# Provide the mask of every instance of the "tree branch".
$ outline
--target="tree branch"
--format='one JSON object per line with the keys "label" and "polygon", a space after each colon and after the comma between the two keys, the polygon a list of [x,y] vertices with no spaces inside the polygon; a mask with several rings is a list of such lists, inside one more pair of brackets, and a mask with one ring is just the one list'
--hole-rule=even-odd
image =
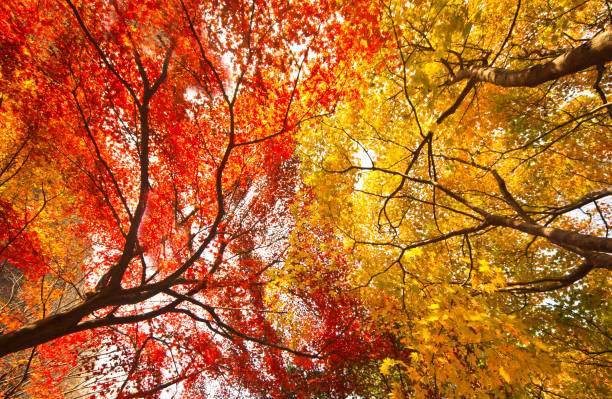
{"label": "tree branch", "polygon": [[513,70],[491,67],[480,67],[474,66],[459,70],[450,83],[454,83],[466,79],[473,79],[479,82],[485,82],[505,87],[534,87],[546,82],[581,71],[596,65],[602,65],[612,60],[612,25],[580,46],[569,50],[549,62],[520,70]]}

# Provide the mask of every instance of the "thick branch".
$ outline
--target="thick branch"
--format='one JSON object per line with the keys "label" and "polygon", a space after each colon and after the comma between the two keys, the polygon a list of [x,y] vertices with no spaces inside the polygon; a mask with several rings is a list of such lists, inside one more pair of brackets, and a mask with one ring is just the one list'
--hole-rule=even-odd
{"label": "thick branch", "polygon": [[612,253],[612,239],[608,238],[593,236],[550,227],[545,227],[532,223],[523,222],[507,217],[495,215],[490,215],[485,217],[485,221],[492,225],[512,228],[529,234],[549,239],[553,243],[562,245],[576,247],[586,251],[594,251]]}
{"label": "thick branch", "polygon": [[529,68],[514,71],[500,68],[471,66],[465,69],[461,69],[455,76],[452,83],[465,79],[474,79],[481,82],[486,82],[505,87],[534,87],[545,82],[575,73],[596,65],[602,65],[612,60],[612,26],[608,28],[580,46],[569,50],[551,61],[546,63],[533,66]]}
{"label": "thick branch", "polygon": [[107,291],[89,296],[85,301],[73,308],[42,319],[0,336],[0,358],[8,354],[39,345],[72,333],[103,326],[130,323],[151,319],[175,307],[179,302],[173,302],[154,311],[126,317],[107,317],[100,319],[92,319],[81,322],[84,318],[105,307],[127,305],[141,303],[155,296],[165,287],[160,284],[146,286],[157,288],[144,291],[141,287],[117,291]]}

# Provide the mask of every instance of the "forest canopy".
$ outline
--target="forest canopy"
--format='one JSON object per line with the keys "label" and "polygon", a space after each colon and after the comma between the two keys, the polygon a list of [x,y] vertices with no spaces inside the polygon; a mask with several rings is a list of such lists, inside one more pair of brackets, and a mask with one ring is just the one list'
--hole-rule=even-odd
{"label": "forest canopy", "polygon": [[481,398],[612,398],[612,328],[611,324],[612,216],[612,4],[605,0],[513,1],[278,0],[27,0],[0,3],[0,395],[5,398]]}

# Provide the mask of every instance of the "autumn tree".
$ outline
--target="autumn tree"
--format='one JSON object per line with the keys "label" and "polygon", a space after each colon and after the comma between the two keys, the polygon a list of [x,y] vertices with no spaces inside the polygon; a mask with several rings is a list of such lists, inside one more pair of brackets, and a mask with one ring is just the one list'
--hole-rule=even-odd
{"label": "autumn tree", "polygon": [[378,361],[379,371],[371,374],[372,392],[387,391],[399,397],[609,397],[610,343],[609,271],[612,266],[610,228],[610,75],[606,64],[612,60],[611,5],[604,1],[520,2],[454,1],[382,2],[381,36],[385,41],[376,57],[355,63],[365,80],[358,98],[299,134],[306,181],[318,196],[317,214],[305,220],[326,220],[342,238],[355,266],[350,281],[372,314],[374,328],[391,335],[402,349],[397,355]]}
{"label": "autumn tree", "polygon": [[612,252],[610,229],[610,76],[607,63],[612,60],[612,10],[605,0],[531,1],[238,1],[42,1],[0,5],[0,134],[0,356],[0,388],[6,398],[23,394],[62,398],[60,380],[80,374],[90,394],[123,398],[156,397],[172,386],[188,397],[560,397],[610,397],[610,341],[609,274]]}
{"label": "autumn tree", "polygon": [[[327,335],[305,335],[290,329],[278,330],[272,319],[287,310],[270,307],[265,298],[271,274],[283,268],[293,218],[289,206],[300,185],[294,153],[294,133],[304,122],[333,111],[346,94],[342,89],[353,76],[348,57],[354,51],[366,51],[370,46],[361,39],[380,11],[371,3],[344,5],[335,1],[295,2],[273,1],[65,1],[3,3],[0,9],[2,84],[2,173],[0,197],[2,277],[9,266],[23,274],[25,317],[3,312],[0,355],[71,350],[86,342],[86,373],[101,376],[90,390],[120,397],[157,397],[162,390],[180,383],[195,396],[203,393],[207,378],[226,378],[229,384],[276,397],[293,389],[287,370],[295,355],[313,361],[300,367],[304,375],[326,362],[328,347],[338,351],[344,333],[360,323],[336,327],[330,307],[312,333],[328,330]],[[4,394],[10,397],[32,375],[27,369],[17,385],[8,386]],[[58,303],[69,290],[74,301]],[[45,381],[50,388],[58,376]]]}

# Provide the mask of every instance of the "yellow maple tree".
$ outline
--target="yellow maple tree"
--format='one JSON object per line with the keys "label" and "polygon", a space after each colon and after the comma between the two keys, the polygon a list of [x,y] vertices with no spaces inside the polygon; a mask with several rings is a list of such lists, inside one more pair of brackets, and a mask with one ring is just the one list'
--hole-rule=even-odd
{"label": "yellow maple tree", "polygon": [[612,242],[609,236],[610,204],[611,107],[606,97],[612,85],[606,63],[612,59],[611,13],[609,3],[598,1],[528,2],[514,1],[386,1],[380,22],[386,40],[375,59],[355,61],[364,78],[358,99],[302,132],[301,153],[306,181],[318,195],[318,217],[331,221],[352,257],[352,286],[369,309],[374,328],[393,336],[400,353],[379,363],[378,385],[394,397],[606,397],[610,395],[610,317],[609,294]]}

